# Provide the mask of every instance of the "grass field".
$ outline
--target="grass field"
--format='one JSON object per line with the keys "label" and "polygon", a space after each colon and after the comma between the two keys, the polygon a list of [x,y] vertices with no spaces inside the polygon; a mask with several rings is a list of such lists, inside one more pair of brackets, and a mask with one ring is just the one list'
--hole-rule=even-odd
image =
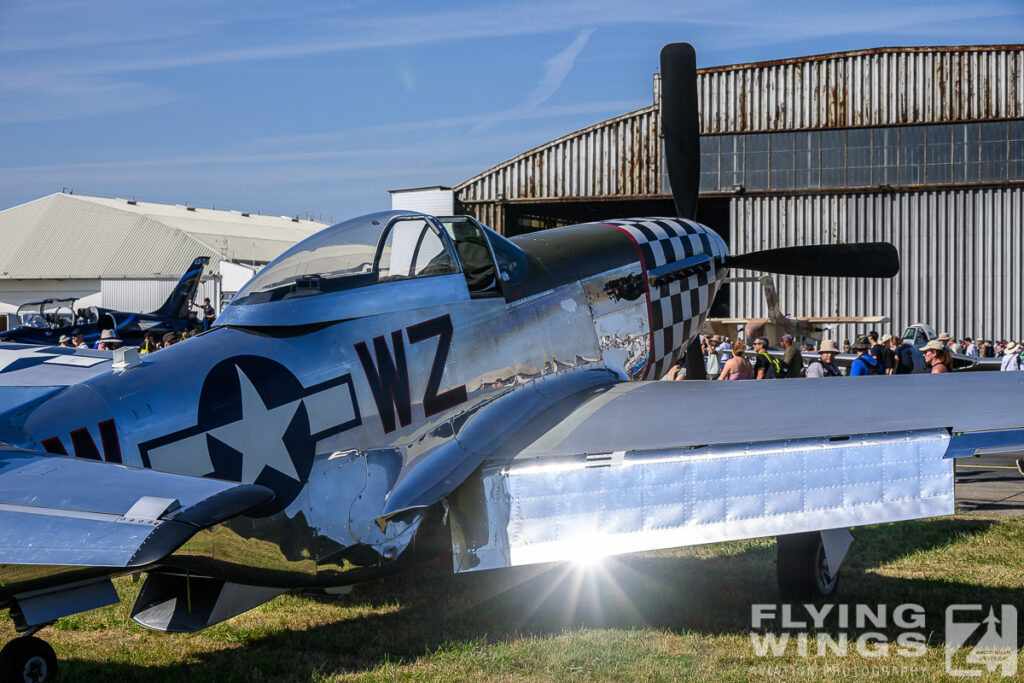
{"label": "grass field", "polygon": [[[139,584],[119,579],[122,604],[63,619],[41,633],[57,650],[64,681],[189,681],[488,680],[893,680],[897,681],[954,680],[945,672],[945,608],[952,603],[978,603],[997,607],[1007,602],[1024,609],[1024,517],[961,516],[860,528],[842,573],[836,604],[895,607],[910,602],[924,607],[924,625],[910,628],[928,642],[918,658],[898,655],[895,640],[905,630],[888,620],[887,628],[842,628],[833,618],[819,631],[838,641],[844,633],[851,639],[848,654],[816,656],[812,632],[809,657],[799,656],[794,641],[781,656],[757,656],[751,639],[751,604],[776,602],[774,540],[738,542],[617,558],[590,572],[560,565],[454,576],[435,562],[354,590],[350,595],[330,602],[290,594],[205,631],[189,635],[154,633],[137,626],[127,616]],[[887,656],[863,656],[853,644],[857,637],[876,630],[891,642]],[[5,641],[15,634],[7,618],[0,633]],[[980,680],[1001,680],[999,668]],[[807,615],[802,606],[794,606],[794,615]],[[775,622],[767,631],[786,631]]]}

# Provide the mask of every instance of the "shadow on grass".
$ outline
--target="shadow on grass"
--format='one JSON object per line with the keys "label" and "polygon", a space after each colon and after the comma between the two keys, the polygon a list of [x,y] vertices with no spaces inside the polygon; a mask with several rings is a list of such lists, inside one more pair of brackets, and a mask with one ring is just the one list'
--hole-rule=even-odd
{"label": "shadow on grass", "polygon": [[[122,663],[102,664],[72,659],[64,662],[65,680],[181,681],[296,680],[372,670],[387,662],[414,662],[439,649],[473,650],[480,644],[554,635],[570,627],[665,629],[674,632],[693,631],[706,634],[742,634],[750,631],[751,603],[778,603],[775,581],[775,543],[758,541],[740,545],[710,546],[692,553],[662,552],[607,560],[600,568],[585,570],[563,565],[519,568],[454,576],[434,562],[379,583],[361,586],[340,602],[351,606],[400,604],[401,610],[355,619],[346,619],[299,632],[286,630],[250,639],[241,648],[201,653],[198,662],[146,667]],[[980,588],[969,581],[886,577],[871,570],[897,560],[914,562],[913,554],[939,551],[982,535],[996,522],[971,519],[944,519],[860,528],[842,573],[838,604],[893,605],[910,602],[924,606],[929,626],[940,634],[946,605],[959,602],[995,604],[1024,602],[1024,589]]]}

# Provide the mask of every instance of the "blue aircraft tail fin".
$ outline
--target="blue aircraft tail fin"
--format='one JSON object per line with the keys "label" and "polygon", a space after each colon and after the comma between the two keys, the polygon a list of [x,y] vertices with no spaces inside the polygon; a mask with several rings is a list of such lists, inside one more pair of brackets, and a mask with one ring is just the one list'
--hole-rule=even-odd
{"label": "blue aircraft tail fin", "polygon": [[196,294],[203,270],[210,260],[208,256],[200,256],[195,259],[189,267],[165,302],[157,309],[153,311],[152,315],[174,318],[187,318],[189,314],[189,307]]}

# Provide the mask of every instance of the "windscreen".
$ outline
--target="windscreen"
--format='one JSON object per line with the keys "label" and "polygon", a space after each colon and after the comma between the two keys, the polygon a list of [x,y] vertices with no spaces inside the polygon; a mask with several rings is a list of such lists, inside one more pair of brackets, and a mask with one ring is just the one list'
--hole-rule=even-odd
{"label": "windscreen", "polygon": [[295,246],[265,268],[240,291],[231,303],[245,305],[312,295],[364,286],[375,282],[459,272],[448,247],[425,219],[414,216],[393,216],[386,214],[376,214],[348,221],[328,228]]}

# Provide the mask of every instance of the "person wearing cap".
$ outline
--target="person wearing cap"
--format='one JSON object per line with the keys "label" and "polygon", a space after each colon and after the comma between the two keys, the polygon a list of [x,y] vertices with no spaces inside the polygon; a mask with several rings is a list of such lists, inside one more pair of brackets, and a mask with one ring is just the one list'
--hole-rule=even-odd
{"label": "person wearing cap", "polygon": [[952,354],[959,354],[963,353],[963,349],[958,341],[946,332],[944,332],[939,335],[938,339],[946,343],[947,347]]}
{"label": "person wearing cap", "polygon": [[162,338],[162,342],[161,349],[166,348],[178,342],[178,336],[176,332],[171,331],[164,334]]}
{"label": "person wearing cap", "polygon": [[841,374],[839,369],[835,363],[836,356],[839,352],[839,348],[833,340],[824,338],[818,350],[819,358],[808,364],[805,374],[807,378],[833,377]]}
{"label": "person wearing cap", "polygon": [[72,343],[71,337],[65,334],[60,336],[59,341],[59,345],[63,347],[72,347]]}
{"label": "person wearing cap", "polygon": [[77,348],[89,348],[84,339],[84,335],[80,328],[75,328],[72,330],[71,339],[72,345]]}
{"label": "person wearing cap", "polygon": [[1021,369],[1020,362],[1020,354],[1021,346],[1014,341],[1009,341],[1006,345],[1002,358],[1000,371],[1018,371]]}
{"label": "person wearing cap", "polygon": [[785,334],[780,338],[780,344],[784,350],[784,354],[782,364],[783,377],[788,378],[798,378],[803,376],[803,360],[801,352],[794,343],[793,335]]}
{"label": "person wearing cap", "polygon": [[876,359],[868,353],[871,347],[868,336],[860,335],[854,341],[852,348],[857,354],[857,358],[850,364],[850,376],[856,376],[879,375],[884,374],[882,367]]}
{"label": "person wearing cap", "polygon": [[756,361],[754,365],[755,380],[778,378],[783,376],[780,362],[766,352],[770,349],[767,337],[760,336],[754,341],[754,350],[756,354]]}
{"label": "person wearing cap", "polygon": [[934,374],[950,372],[952,368],[952,360],[950,355],[944,344],[936,339],[930,341],[922,347],[922,350],[926,363],[931,366],[931,373]]}
{"label": "person wearing cap", "polygon": [[716,379],[720,373],[720,363],[717,348],[721,341],[721,336],[716,334],[707,339],[704,349],[705,353],[705,360],[706,376],[710,379]]}
{"label": "person wearing cap", "polygon": [[875,357],[881,365],[885,374],[895,374],[897,363],[896,355],[892,348],[891,343],[893,336],[890,334],[884,334],[881,338],[877,350],[877,354]]}
{"label": "person wearing cap", "polygon": [[978,339],[979,353],[979,357],[984,358],[995,358],[995,350],[991,339],[987,340]]}
{"label": "person wearing cap", "polygon": [[123,344],[113,329],[106,329],[102,331],[96,348],[99,350],[113,350]]}

